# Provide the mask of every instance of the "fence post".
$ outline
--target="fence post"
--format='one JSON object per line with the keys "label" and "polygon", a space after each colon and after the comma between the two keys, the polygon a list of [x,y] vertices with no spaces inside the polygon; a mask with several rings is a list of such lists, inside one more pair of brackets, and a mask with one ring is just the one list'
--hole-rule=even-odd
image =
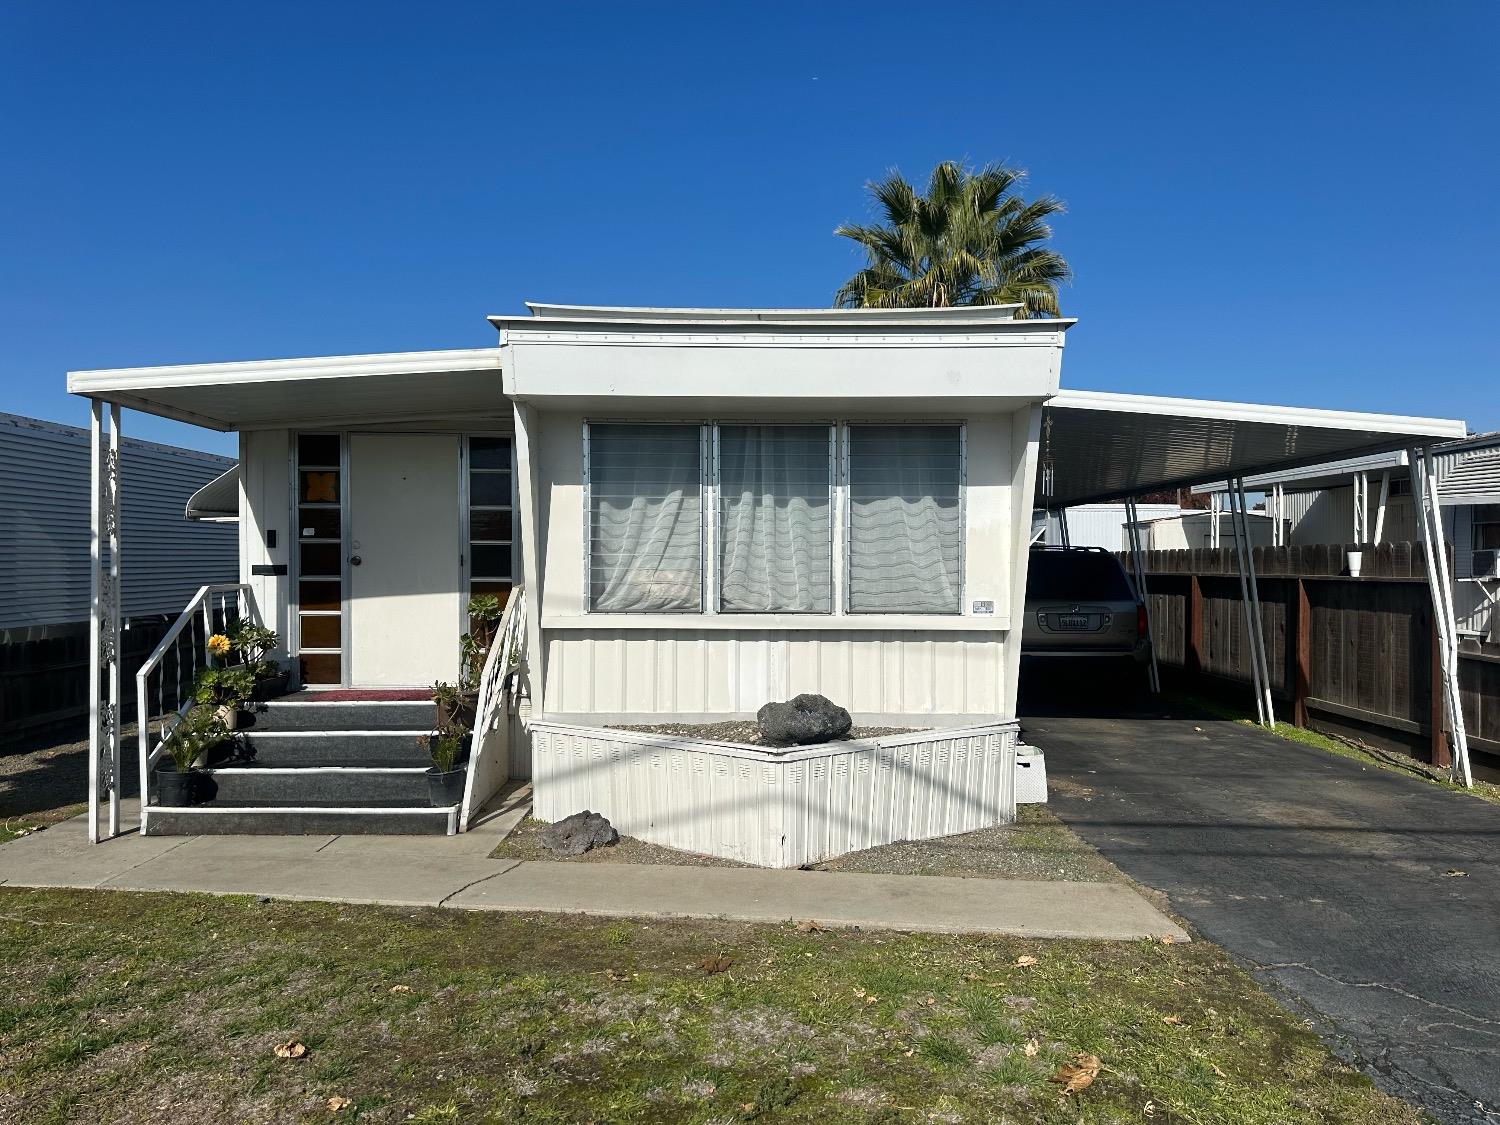
{"label": "fence post", "polygon": [[1440,647],[1442,643],[1434,611],[1432,611],[1429,632],[1430,700],[1430,764],[1443,767],[1451,767],[1451,755],[1444,727],[1445,704],[1444,681]]}
{"label": "fence post", "polygon": [[1309,725],[1307,702],[1310,693],[1311,647],[1311,614],[1306,582],[1299,576],[1296,580],[1295,615],[1295,663],[1293,693],[1293,724],[1305,728]]}
{"label": "fence post", "polygon": [[1189,673],[1195,676],[1201,675],[1203,668],[1201,645],[1202,638],[1203,600],[1200,578],[1196,570],[1189,576],[1189,586],[1185,619],[1185,662]]}

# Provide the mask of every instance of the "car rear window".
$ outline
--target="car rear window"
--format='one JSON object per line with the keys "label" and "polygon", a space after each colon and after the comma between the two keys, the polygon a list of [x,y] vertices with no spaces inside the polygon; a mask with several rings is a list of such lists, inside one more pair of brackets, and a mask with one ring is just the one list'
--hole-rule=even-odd
{"label": "car rear window", "polygon": [[1075,551],[1036,551],[1031,554],[1027,585],[1027,599],[1045,599],[1119,601],[1133,601],[1134,595],[1119,563],[1113,556],[1103,553]]}

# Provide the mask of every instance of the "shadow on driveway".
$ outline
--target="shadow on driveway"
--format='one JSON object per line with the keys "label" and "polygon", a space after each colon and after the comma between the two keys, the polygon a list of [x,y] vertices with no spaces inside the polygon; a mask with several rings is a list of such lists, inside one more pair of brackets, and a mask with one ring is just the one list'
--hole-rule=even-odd
{"label": "shadow on driveway", "polygon": [[1317,1026],[1338,1053],[1366,1070],[1383,1087],[1447,1121],[1500,1122],[1500,828],[1500,806],[1186,709],[1116,698],[1092,713],[1064,704],[1061,692],[1032,691],[1022,704],[1024,738],[1046,751],[1053,812],[1137,881],[1166,893],[1175,911],[1243,961],[1280,999]]}

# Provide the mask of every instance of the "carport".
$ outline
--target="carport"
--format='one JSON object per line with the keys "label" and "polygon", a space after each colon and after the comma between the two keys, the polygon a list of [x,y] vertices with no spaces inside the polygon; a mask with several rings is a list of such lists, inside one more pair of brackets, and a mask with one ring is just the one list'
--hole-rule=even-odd
{"label": "carport", "polygon": [[[1264,725],[1275,726],[1254,556],[1249,544],[1245,477],[1398,450],[1407,451],[1419,537],[1428,547],[1426,573],[1438,634],[1444,701],[1452,745],[1452,777],[1466,786],[1472,784],[1465,728],[1458,688],[1458,642],[1444,535],[1430,453],[1433,444],[1468,436],[1463,421],[1088,391],[1061,391],[1044,407],[1037,479],[1036,507],[1058,512],[1088,502],[1125,501],[1130,527],[1131,578],[1145,604],[1144,555],[1134,510],[1136,498],[1145,493],[1227,480],[1229,503],[1248,635],[1257,715]],[[1152,685],[1159,690],[1153,645]]]}

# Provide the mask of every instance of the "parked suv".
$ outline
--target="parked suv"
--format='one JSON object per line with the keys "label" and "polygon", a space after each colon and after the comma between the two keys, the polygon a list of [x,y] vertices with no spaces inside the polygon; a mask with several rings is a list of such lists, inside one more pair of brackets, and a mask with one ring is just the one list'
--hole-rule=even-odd
{"label": "parked suv", "polygon": [[1022,646],[1023,656],[1109,658],[1141,665],[1149,659],[1149,638],[1143,605],[1138,602],[1130,582],[1116,557],[1099,547],[1034,547],[1030,552]]}

